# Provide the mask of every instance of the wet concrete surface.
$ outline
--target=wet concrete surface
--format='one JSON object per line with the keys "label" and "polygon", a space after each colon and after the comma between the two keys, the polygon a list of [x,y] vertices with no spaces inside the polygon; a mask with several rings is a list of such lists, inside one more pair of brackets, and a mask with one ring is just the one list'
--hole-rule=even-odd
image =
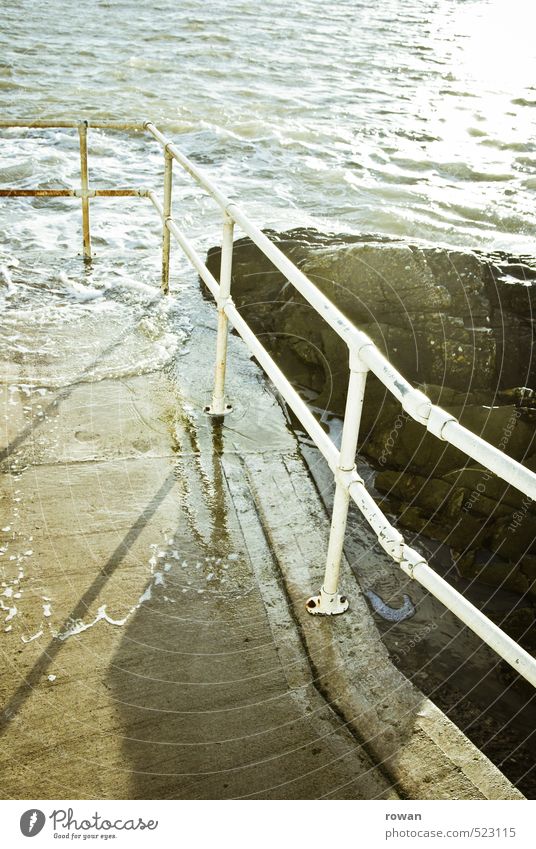
{"label": "wet concrete surface", "polygon": [[189,347],[167,371],[115,380],[84,382],[59,390],[39,391],[38,365],[33,358],[31,386],[24,363],[4,365],[2,404],[4,420],[2,499],[2,658],[1,787],[4,798],[316,798],[335,793],[340,798],[398,798],[392,782],[320,694],[284,596],[280,596],[277,628],[268,614],[263,582],[277,583],[277,570],[247,489],[237,504],[230,493],[225,464],[234,464],[240,479],[240,457],[258,452],[270,457],[297,451],[281,410],[239,342],[231,338],[229,392],[236,407],[222,428],[200,413],[210,389],[215,341],[215,311],[193,291],[183,299],[194,325]]}
{"label": "wet concrete surface", "polygon": [[391,665],[358,586],[353,589],[352,616],[320,621],[303,613],[306,594],[319,588],[330,526],[282,410],[240,340],[230,337],[228,394],[235,408],[220,426],[201,413],[210,396],[215,344],[215,310],[192,284],[180,293],[180,311],[191,329],[188,340],[165,369],[92,382],[85,378],[56,390],[39,386],[39,358],[3,364],[2,529],[2,645],[1,790],[5,798],[510,798],[519,795],[492,765]]}
{"label": "wet concrete surface", "polygon": [[[534,724],[536,698],[532,687],[421,585],[409,579],[380,548],[372,531],[351,503],[344,550],[353,573],[370,604],[379,632],[393,662],[410,680],[451,718],[456,724],[528,798],[536,798],[536,739]],[[516,602],[515,595],[462,579],[455,569],[450,551],[446,546],[406,531],[404,537],[426,557],[430,565],[473,603],[499,624]],[[333,495],[332,477],[317,450],[302,442],[302,451],[327,511],[331,510]],[[359,471],[374,494],[373,469],[362,459]],[[391,517],[396,527],[396,515]]]}

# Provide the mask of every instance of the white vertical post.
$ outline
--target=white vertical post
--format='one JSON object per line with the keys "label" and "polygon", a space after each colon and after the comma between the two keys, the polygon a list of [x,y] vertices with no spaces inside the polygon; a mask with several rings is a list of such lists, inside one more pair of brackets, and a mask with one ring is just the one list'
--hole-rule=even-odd
{"label": "white vertical post", "polygon": [[169,294],[170,251],[170,232],[168,226],[168,221],[171,217],[172,205],[172,174],[173,158],[166,148],[165,151],[164,190],[163,217],[162,256],[162,269],[161,290],[163,294]]}
{"label": "white vertical post", "polygon": [[[339,575],[345,535],[349,502],[349,489],[342,479],[337,480],[337,473],[335,477],[336,485],[324,580],[319,596],[312,596],[306,603],[307,610],[312,614],[332,615],[345,612],[349,605],[346,597],[338,593]],[[350,372],[338,466],[338,473],[351,472],[355,466],[355,458],[368,369],[362,362],[357,353],[350,351]]]}
{"label": "white vertical post", "polygon": [[89,210],[89,183],[88,168],[87,145],[87,131],[88,125],[87,121],[81,121],[78,126],[80,146],[81,182],[82,197],[81,201],[82,207],[83,252],[84,259],[89,261],[92,257],[91,250],[90,223]]}
{"label": "white vertical post", "polygon": [[215,373],[214,387],[211,405],[205,407],[205,413],[215,417],[222,417],[232,410],[232,405],[225,403],[225,382],[228,334],[228,320],[225,311],[225,307],[230,298],[232,268],[234,221],[226,212],[224,215],[221,260],[219,290],[217,302],[218,308],[218,316]]}

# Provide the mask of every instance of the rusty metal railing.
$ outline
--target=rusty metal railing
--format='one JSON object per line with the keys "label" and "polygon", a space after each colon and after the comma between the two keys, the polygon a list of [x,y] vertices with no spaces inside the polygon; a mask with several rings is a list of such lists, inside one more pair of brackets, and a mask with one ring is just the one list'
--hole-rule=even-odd
{"label": "rusty metal railing", "polygon": [[[164,195],[162,204],[153,189],[94,190],[89,188],[87,164],[87,131],[89,124],[85,122],[33,122],[32,127],[77,127],[80,134],[81,186],[79,190],[0,189],[0,197],[73,196],[82,198],[84,258],[90,260],[89,198],[103,196],[143,196],[149,198],[162,220],[162,292],[169,293],[170,235],[174,237],[216,300],[218,312],[215,377],[211,404],[204,409],[207,414],[220,418],[232,410],[224,395],[227,355],[228,322],[232,324],[299,420],[329,464],[336,486],[324,581],[320,593],[307,601],[307,610],[313,614],[341,614],[348,608],[348,599],[339,593],[339,576],[350,498],[355,503],[375,533],[381,546],[409,577],[425,587],[519,673],[536,687],[536,660],[432,569],[418,552],[407,545],[403,537],[382,512],[366,489],[364,479],[356,472],[355,459],[367,374],[371,370],[394,396],[408,414],[436,437],[453,445],[532,499],[536,501],[536,474],[462,426],[455,417],[435,405],[420,391],[414,388],[388,361],[368,336],[361,331],[273,244],[236,203],[230,201],[207,176],[150,122],[139,124],[101,123],[95,126],[105,129],[146,130],[161,144],[164,154]],[[234,224],[239,226],[345,342],[349,352],[349,382],[340,450],[332,441],[235,307],[231,295],[231,280]],[[223,217],[222,255],[219,284],[172,216],[172,171],[174,160],[219,204]],[[30,125],[20,122],[0,122],[0,128]]]}
{"label": "rusty metal railing", "polygon": [[[60,128],[77,128],[79,136],[81,185],[79,189],[38,189],[0,188],[0,197],[76,197],[81,199],[82,217],[83,255],[86,260],[92,260],[91,244],[89,199],[100,197],[113,197],[146,196],[146,191],[142,189],[127,188],[107,189],[96,189],[90,188],[89,179],[87,138],[89,122],[85,120],[80,122],[72,121],[55,122],[37,121],[29,123],[24,121],[0,121],[0,129],[17,128],[55,129]],[[144,130],[144,125],[112,122],[91,124],[93,128],[116,130]]]}

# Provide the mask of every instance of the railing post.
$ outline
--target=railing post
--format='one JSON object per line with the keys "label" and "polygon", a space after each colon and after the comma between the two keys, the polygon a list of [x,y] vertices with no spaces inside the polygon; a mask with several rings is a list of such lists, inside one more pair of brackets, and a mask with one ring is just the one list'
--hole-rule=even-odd
{"label": "railing post", "polygon": [[226,404],[224,396],[228,337],[228,320],[224,309],[230,298],[233,246],[234,220],[225,212],[224,216],[219,291],[217,302],[218,314],[215,377],[212,403],[204,408],[204,412],[215,417],[222,417],[233,409],[231,404]]}
{"label": "railing post", "polygon": [[173,157],[165,147],[164,191],[163,216],[162,260],[162,272],[161,289],[163,294],[169,294],[170,253],[170,232],[168,228],[168,220],[170,219],[172,210],[172,188],[173,166]]}
{"label": "railing post", "polygon": [[339,575],[345,535],[349,502],[349,490],[342,478],[343,474],[352,471],[355,466],[355,458],[368,369],[362,362],[356,352],[350,351],[350,372],[337,474],[335,476],[336,485],[324,581],[319,595],[311,597],[307,602],[306,607],[311,614],[331,615],[345,612],[349,605],[347,598],[338,593]]}
{"label": "railing post", "polygon": [[92,256],[91,249],[89,206],[89,198],[88,194],[89,190],[88,164],[87,149],[87,137],[88,121],[83,121],[78,124],[78,128],[80,143],[81,186],[82,194],[82,218],[83,240],[83,255],[85,260],[91,260]]}

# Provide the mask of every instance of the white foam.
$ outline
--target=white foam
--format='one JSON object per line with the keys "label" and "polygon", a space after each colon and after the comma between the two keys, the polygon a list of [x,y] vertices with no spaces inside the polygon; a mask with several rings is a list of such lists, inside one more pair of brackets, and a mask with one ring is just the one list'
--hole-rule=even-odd
{"label": "white foam", "polygon": [[9,270],[6,264],[0,265],[0,278],[6,285],[5,297],[10,297],[16,292],[16,288],[14,284]]}
{"label": "white foam", "polygon": [[17,607],[15,606],[9,608],[9,613],[5,620],[6,623],[10,621],[14,618],[18,611]]}
{"label": "white foam", "polygon": [[37,639],[42,636],[44,632],[41,628],[37,633],[32,636],[28,638],[21,636],[21,638],[22,642],[27,643],[31,642],[36,639]]}
{"label": "white foam", "polygon": [[153,585],[149,584],[144,593],[140,596],[139,600],[139,604],[142,604],[143,602],[151,600],[152,594],[152,586]]}
{"label": "white foam", "polygon": [[122,619],[118,620],[111,618],[107,613],[105,604],[98,608],[97,614],[92,622],[85,623],[81,620],[74,621],[70,627],[65,632],[54,635],[59,639],[64,641],[70,637],[84,632],[95,626],[98,622],[103,620],[112,625],[117,626],[123,626],[135,608],[132,608],[127,615]]}

